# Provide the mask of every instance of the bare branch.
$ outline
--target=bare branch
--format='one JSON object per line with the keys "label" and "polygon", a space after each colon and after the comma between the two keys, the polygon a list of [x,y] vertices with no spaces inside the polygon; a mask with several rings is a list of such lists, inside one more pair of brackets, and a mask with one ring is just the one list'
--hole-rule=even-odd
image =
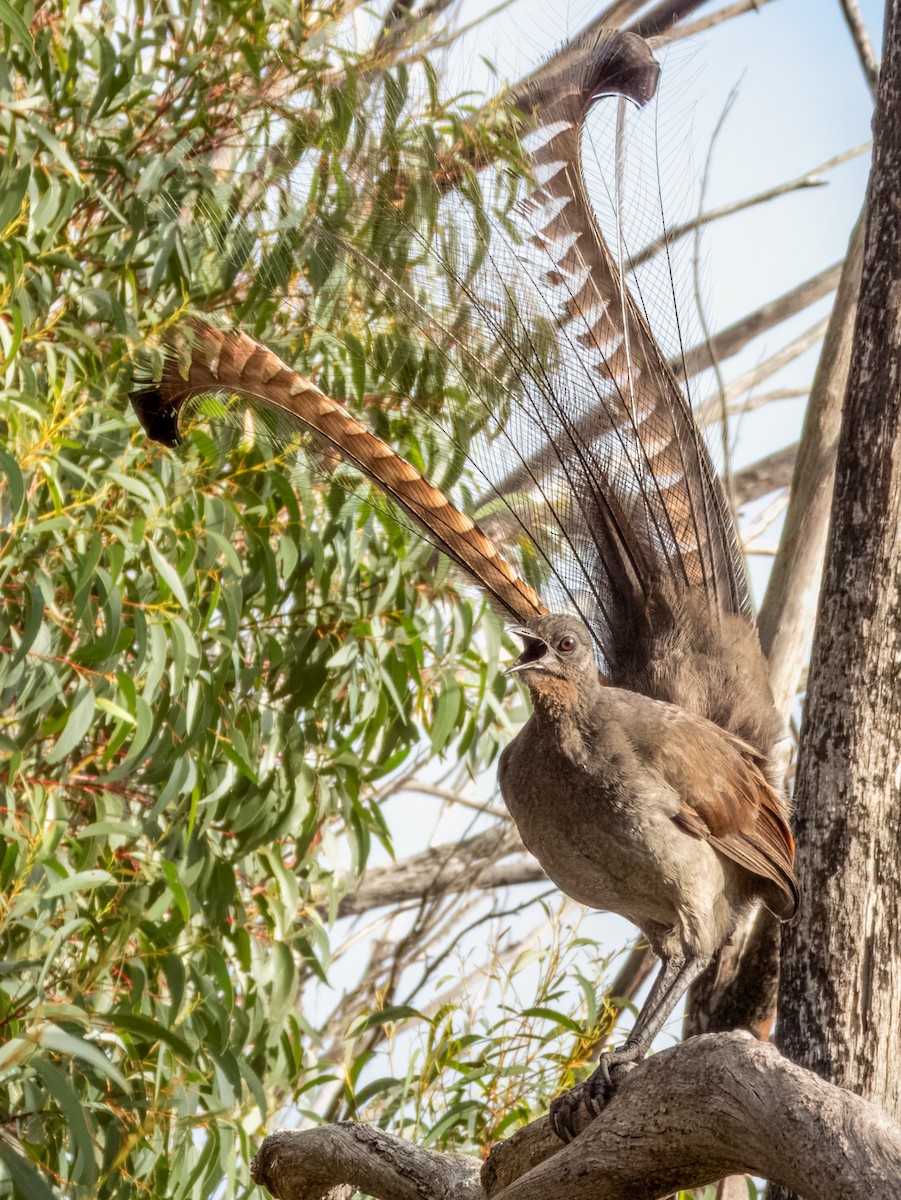
{"label": "bare branch", "polygon": [[672,42],[696,36],[726,21],[749,12],[756,12],[772,0],[734,0],[736,1],[693,22],[673,27],[668,33],[659,38],[659,42]]}
{"label": "bare branch", "polygon": [[872,143],[866,142],[833,157],[802,175],[745,198],[730,202],[701,214],[681,224],[671,227],[657,239],[646,246],[630,259],[631,268],[637,268],[658,254],[672,247],[679,239],[716,221],[749,209],[798,190],[823,186],[827,183],[821,176],[826,172],[870,150]]}
{"label": "bare branch", "polygon": [[346,1122],[300,1132],[279,1132],[267,1137],[251,1166],[252,1180],[282,1200],[346,1200],[356,1189],[382,1200],[427,1200],[432,1197],[477,1200],[482,1195],[476,1162],[422,1149],[394,1135],[370,1125]]}
{"label": "bare branch", "polygon": [[[746,411],[759,406],[748,395],[762,383],[801,356],[821,341],[828,326],[828,318],[819,321],[753,368],[729,382],[725,392],[728,413],[741,406],[742,398],[747,396]],[[708,407],[699,410],[698,419],[703,422],[721,417],[722,409],[718,400],[713,406],[713,415],[707,416]]]}
{"label": "bare branch", "polygon": [[648,39],[665,36],[688,16],[710,0],[660,0],[655,6],[628,27],[629,31]]}
{"label": "bare branch", "polygon": [[681,377],[690,377],[710,367],[714,363],[733,356],[758,337],[823,298],[836,289],[842,273],[842,263],[838,262],[802,282],[782,295],[768,302],[718,333],[712,338],[709,347],[705,342],[685,352],[684,362],[674,362],[673,366]]}
{"label": "bare branch", "polygon": [[[793,473],[792,488],[784,529],[758,619],[762,646],[770,665],[770,679],[777,707],[788,718],[815,620],[832,497],[836,450],[843,399],[847,383],[863,252],[863,222],[861,218],[851,240],[815,376]],[[758,1011],[775,1004],[775,967],[779,954],[779,931],[771,920],[762,922],[758,915],[754,955],[745,957],[740,941],[722,950],[714,976],[699,985],[689,1001],[689,1028],[722,1028],[737,1008],[751,1006]],[[768,954],[774,971],[760,969]]]}
{"label": "bare branch", "polygon": [[356,890],[345,895],[339,904],[338,916],[347,916],[365,912],[383,905],[394,905],[473,888],[487,889],[514,883],[546,879],[545,875],[533,860],[515,864],[499,872],[494,865],[501,859],[525,849],[512,822],[505,821],[484,832],[458,842],[437,846],[394,865],[369,869]]}
{"label": "bare branch", "polygon": [[807,708],[800,746],[796,788],[797,874],[803,900],[796,921],[785,930],[778,1038],[805,1064],[864,1093],[888,1112],[901,1117],[901,1023],[901,977],[898,942],[901,890],[894,866],[901,850],[897,797],[901,772],[899,661],[901,657],[901,261],[898,251],[901,205],[901,0],[889,0],[886,6],[860,294],[837,450],[828,552],[808,677]]}
{"label": "bare branch", "polygon": [[799,444],[795,443],[761,459],[757,460],[734,474],[732,478],[733,494],[736,506],[741,507],[772,492],[789,487]]}
{"label": "bare branch", "polygon": [[611,1104],[568,1146],[561,1148],[546,1119],[529,1126],[492,1150],[481,1175],[486,1195],[499,1200],[613,1200],[649,1200],[707,1183],[724,1175],[746,1173],[779,1180],[789,1176],[807,1200],[888,1200],[896,1195],[901,1159],[901,1128],[865,1101],[788,1062],[771,1046],[740,1032],[700,1037],[647,1059],[622,1082]]}
{"label": "bare branch", "polygon": [[449,788],[444,788],[413,778],[407,780],[402,788],[396,789],[395,794],[408,792],[431,796],[442,800],[449,805],[459,805],[480,813],[492,816],[502,820],[507,820],[507,814],[503,809],[485,801],[472,800]]}
{"label": "bare branch", "polygon": [[[841,264],[835,264],[793,288],[782,296],[764,305],[703,343],[674,358],[669,365],[681,377],[690,377],[708,368],[712,361],[720,361],[737,353],[758,336],[822,298],[835,288],[841,273]],[[761,383],[808,349],[822,336],[827,324],[823,321],[758,366],[727,385],[725,396],[727,405],[743,398]],[[558,457],[544,446],[499,482],[492,492],[499,495],[529,489],[559,463]],[[571,425],[574,438],[591,440],[597,422],[595,412],[590,410]],[[718,395],[712,404],[701,406],[695,411],[695,419],[701,424],[709,424],[722,416],[722,402]],[[487,495],[477,502],[477,508],[489,502]]]}
{"label": "bare branch", "polygon": [[828,529],[841,410],[848,379],[854,323],[856,318],[863,248],[863,223],[861,219],[853,235],[812,388],[794,472],[789,506],[781,542],[758,619],[762,648],[769,661],[771,684],[778,709],[787,716],[796,691],[798,680],[811,636]]}
{"label": "bare branch", "polygon": [[879,67],[875,52],[856,0],[839,0],[847,24],[856,48],[860,63],[871,93],[875,99],[878,83]]}
{"label": "bare branch", "polygon": [[583,1118],[580,1137],[563,1147],[543,1117],[493,1149],[478,1178],[476,1160],[429,1152],[372,1126],[345,1123],[299,1132],[277,1133],[266,1139],[251,1169],[254,1181],[282,1200],[337,1200],[356,1188],[380,1200],[584,1200],[649,1200],[732,1174],[751,1173],[795,1187],[809,1200],[895,1200],[901,1165],[901,1128],[864,1100],[785,1060],[774,1048],[741,1033],[702,1036],[644,1061],[624,1079],[610,1104],[598,1119]]}

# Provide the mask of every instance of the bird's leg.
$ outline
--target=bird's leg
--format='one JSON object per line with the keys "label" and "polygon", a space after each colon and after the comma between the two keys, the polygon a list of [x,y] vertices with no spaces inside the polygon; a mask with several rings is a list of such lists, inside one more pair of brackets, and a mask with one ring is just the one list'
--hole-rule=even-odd
{"label": "bird's leg", "polygon": [[598,1068],[587,1082],[592,1083],[596,1078],[606,1092],[605,1101],[614,1085],[611,1071],[617,1067],[638,1062],[644,1057],[653,1041],[664,1026],[684,994],[691,985],[709,966],[712,957],[704,955],[680,956],[664,961],[663,967],[637,1018],[630,1035],[621,1048],[601,1056]]}
{"label": "bird's leg", "polygon": [[609,1100],[617,1084],[613,1072],[620,1068],[631,1067],[643,1057],[688,988],[706,969],[711,960],[709,956],[686,955],[679,953],[664,958],[660,970],[642,1007],[627,1041],[616,1051],[602,1054],[597,1069],[589,1078],[555,1099],[551,1104],[549,1116],[553,1130],[561,1140],[568,1143],[575,1135],[573,1116],[583,1101],[590,1113],[598,1115]]}

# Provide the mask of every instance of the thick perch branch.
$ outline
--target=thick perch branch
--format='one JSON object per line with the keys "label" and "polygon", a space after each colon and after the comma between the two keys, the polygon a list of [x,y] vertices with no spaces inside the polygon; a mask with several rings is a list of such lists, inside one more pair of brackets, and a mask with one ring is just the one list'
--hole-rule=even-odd
{"label": "thick perch branch", "polygon": [[479,1176],[477,1161],[425,1150],[372,1126],[344,1123],[301,1132],[275,1134],[267,1138],[252,1166],[253,1179],[281,1200],[336,1200],[356,1188],[382,1200],[621,1200],[654,1200],[683,1188],[697,1187],[730,1174],[751,1173],[788,1185],[809,1200],[897,1200],[901,1170],[901,1128],[871,1104],[790,1063],[773,1047],[738,1032],[700,1037],[647,1059],[624,1080],[609,1107],[567,1147],[558,1141],[543,1117],[494,1147]]}

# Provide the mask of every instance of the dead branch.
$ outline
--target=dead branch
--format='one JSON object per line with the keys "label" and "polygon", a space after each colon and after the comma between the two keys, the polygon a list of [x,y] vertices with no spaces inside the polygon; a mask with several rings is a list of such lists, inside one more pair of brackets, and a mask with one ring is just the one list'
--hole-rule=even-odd
{"label": "dead branch", "polygon": [[706,4],[709,0],[661,0],[649,10],[628,27],[629,31],[648,39],[666,36],[671,30],[697,9]]}
{"label": "dead branch", "polygon": [[769,661],[771,683],[777,707],[787,716],[796,693],[799,676],[812,634],[828,530],[842,403],[848,380],[854,324],[857,311],[863,248],[863,223],[861,219],[852,237],[811,391],[792,481],[792,490],[784,530],[758,620],[762,648]]}
{"label": "dead branch", "polygon": [[732,478],[732,487],[735,504],[739,508],[763,496],[790,486],[798,445],[795,443],[756,461],[734,474]]}
{"label": "dead branch", "polygon": [[675,243],[683,237],[719,220],[737,214],[795,191],[826,186],[822,174],[870,150],[872,144],[868,142],[834,156],[825,162],[797,177],[747,197],[724,204],[667,229],[665,233],[647,245],[629,260],[633,269],[643,265],[656,255],[672,248]]}
{"label": "dead branch", "polygon": [[[823,338],[828,324],[828,319],[824,318],[787,343],[774,354],[768,357],[745,373],[729,381],[725,390],[725,398],[728,412],[746,396],[761,384],[812,348]],[[718,401],[714,404],[715,418],[705,418],[705,420],[715,419],[722,415],[722,403]],[[746,408],[755,407],[751,399],[746,402]]]}
{"label": "dead branch", "polygon": [[489,889],[512,883],[539,881],[547,878],[534,860],[512,863],[503,871],[497,871],[499,860],[525,850],[512,822],[505,821],[484,832],[458,842],[437,846],[394,865],[370,869],[356,890],[342,897],[338,910],[338,916],[356,915],[384,905],[394,905],[472,888]]}
{"label": "dead branch", "polygon": [[[764,305],[711,338],[672,360],[668,366],[681,378],[690,377],[737,353],[761,334],[820,299],[835,288],[841,273],[841,264],[836,264],[804,282],[775,300]],[[826,321],[821,321],[757,366],[729,383],[725,391],[726,407],[738,400],[747,406],[746,395],[765,380],[816,344],[825,331]],[[498,496],[529,489],[559,465],[559,458],[547,448],[543,447],[506,475],[492,491]],[[573,423],[572,432],[579,439],[591,440],[598,423],[595,412],[591,410]],[[698,407],[694,418],[702,425],[721,419],[724,401],[718,396],[711,404]],[[486,496],[477,501],[477,508],[487,503],[490,498]],[[604,407],[601,399],[598,410]]]}
{"label": "dead branch", "polygon": [[672,42],[696,36],[726,21],[749,12],[756,12],[772,0],[736,0],[722,8],[695,21],[674,27],[665,35],[658,40],[661,42]]}
{"label": "dead branch", "polygon": [[624,1079],[602,1116],[582,1124],[580,1136],[567,1147],[558,1142],[544,1116],[494,1148],[479,1174],[476,1160],[427,1151],[372,1126],[345,1123],[298,1132],[277,1133],[266,1139],[252,1165],[252,1179],[281,1200],[338,1200],[356,1188],[380,1200],[623,1200],[651,1200],[725,1176],[746,1173],[778,1181],[803,1193],[805,1200],[896,1200],[901,1169],[901,1128],[874,1106],[789,1062],[772,1047],[740,1032],[699,1037],[647,1059]]}
{"label": "dead branch", "polygon": [[683,360],[671,364],[680,376],[689,378],[707,369],[714,363],[733,356],[761,335],[815,303],[835,290],[841,277],[842,263],[838,262],[802,282],[782,295],[768,302],[731,325],[719,331],[709,344],[702,343],[686,351]]}
{"label": "dead branch", "polygon": [[879,66],[875,51],[871,41],[856,0],[840,0],[840,4],[853,40],[861,66],[871,93],[875,98],[878,82]]}

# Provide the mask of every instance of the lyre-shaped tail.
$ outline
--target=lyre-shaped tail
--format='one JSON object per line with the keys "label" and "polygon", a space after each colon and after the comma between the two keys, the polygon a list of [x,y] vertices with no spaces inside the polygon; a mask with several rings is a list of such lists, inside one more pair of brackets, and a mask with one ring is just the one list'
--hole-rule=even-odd
{"label": "lyre-shaped tail", "polygon": [[[631,34],[607,34],[575,44],[570,61],[528,80],[516,93],[516,103],[526,112],[531,128],[526,137],[537,185],[526,201],[526,213],[541,290],[555,310],[561,347],[570,361],[541,398],[558,431],[538,456],[514,469],[499,487],[509,491],[556,473],[565,473],[570,490],[580,499],[583,539],[600,519],[597,551],[620,576],[609,581],[620,592],[625,571],[639,588],[663,574],[701,591],[723,611],[749,613],[747,586],[732,519],[703,440],[684,397],[638,303],[624,283],[629,266],[627,249],[599,232],[584,180],[580,143],[584,118],[597,96],[615,91],[641,103],[653,93],[658,67],[643,40]],[[610,561],[611,544],[619,544],[619,564]]]}
{"label": "lyre-shaped tail", "polygon": [[190,397],[212,393],[237,393],[289,421],[296,429],[312,432],[372,481],[424,530],[429,539],[469,574],[499,607],[523,622],[545,611],[536,592],[518,575],[476,523],[453,504],[390,446],[355,419],[341,403],[326,396],[315,384],[296,373],[273,352],[238,330],[221,331],[195,319],[182,326],[165,349],[160,380],[137,386],[131,396],[133,406],[149,436],[171,447],[180,441],[179,416]]}
{"label": "lyre-shaped tail", "polygon": [[[485,239],[479,271],[461,270],[453,277],[471,316],[434,343],[449,363],[464,358],[477,384],[502,360],[511,388],[496,410],[486,411],[479,434],[464,443],[474,475],[481,476],[497,519],[531,540],[546,581],[546,598],[577,610],[590,626],[612,680],[633,687],[656,653],[650,639],[661,607],[661,580],[703,618],[744,617],[750,612],[747,585],[730,512],[688,403],[623,276],[629,264],[620,240],[605,241],[597,225],[582,171],[581,138],[585,117],[597,97],[613,94],[642,105],[654,95],[659,68],[645,41],[635,35],[610,30],[575,41],[567,60],[537,72],[507,97],[521,115],[522,142],[531,162],[516,220],[519,237],[511,251]],[[234,391],[313,430],[387,493],[503,608],[523,620],[542,609],[542,600],[506,563],[485,533],[378,437],[259,343],[241,333],[223,333],[196,322],[184,328],[159,384],[136,395],[136,406],[150,432],[171,442],[184,398],[205,391]],[[415,275],[393,277],[376,262],[358,258],[377,286],[396,296],[399,313],[430,338],[429,298],[417,291]],[[357,253],[335,235],[335,250],[352,264]],[[669,633],[675,617],[656,622]],[[634,650],[645,636],[644,661]]]}

